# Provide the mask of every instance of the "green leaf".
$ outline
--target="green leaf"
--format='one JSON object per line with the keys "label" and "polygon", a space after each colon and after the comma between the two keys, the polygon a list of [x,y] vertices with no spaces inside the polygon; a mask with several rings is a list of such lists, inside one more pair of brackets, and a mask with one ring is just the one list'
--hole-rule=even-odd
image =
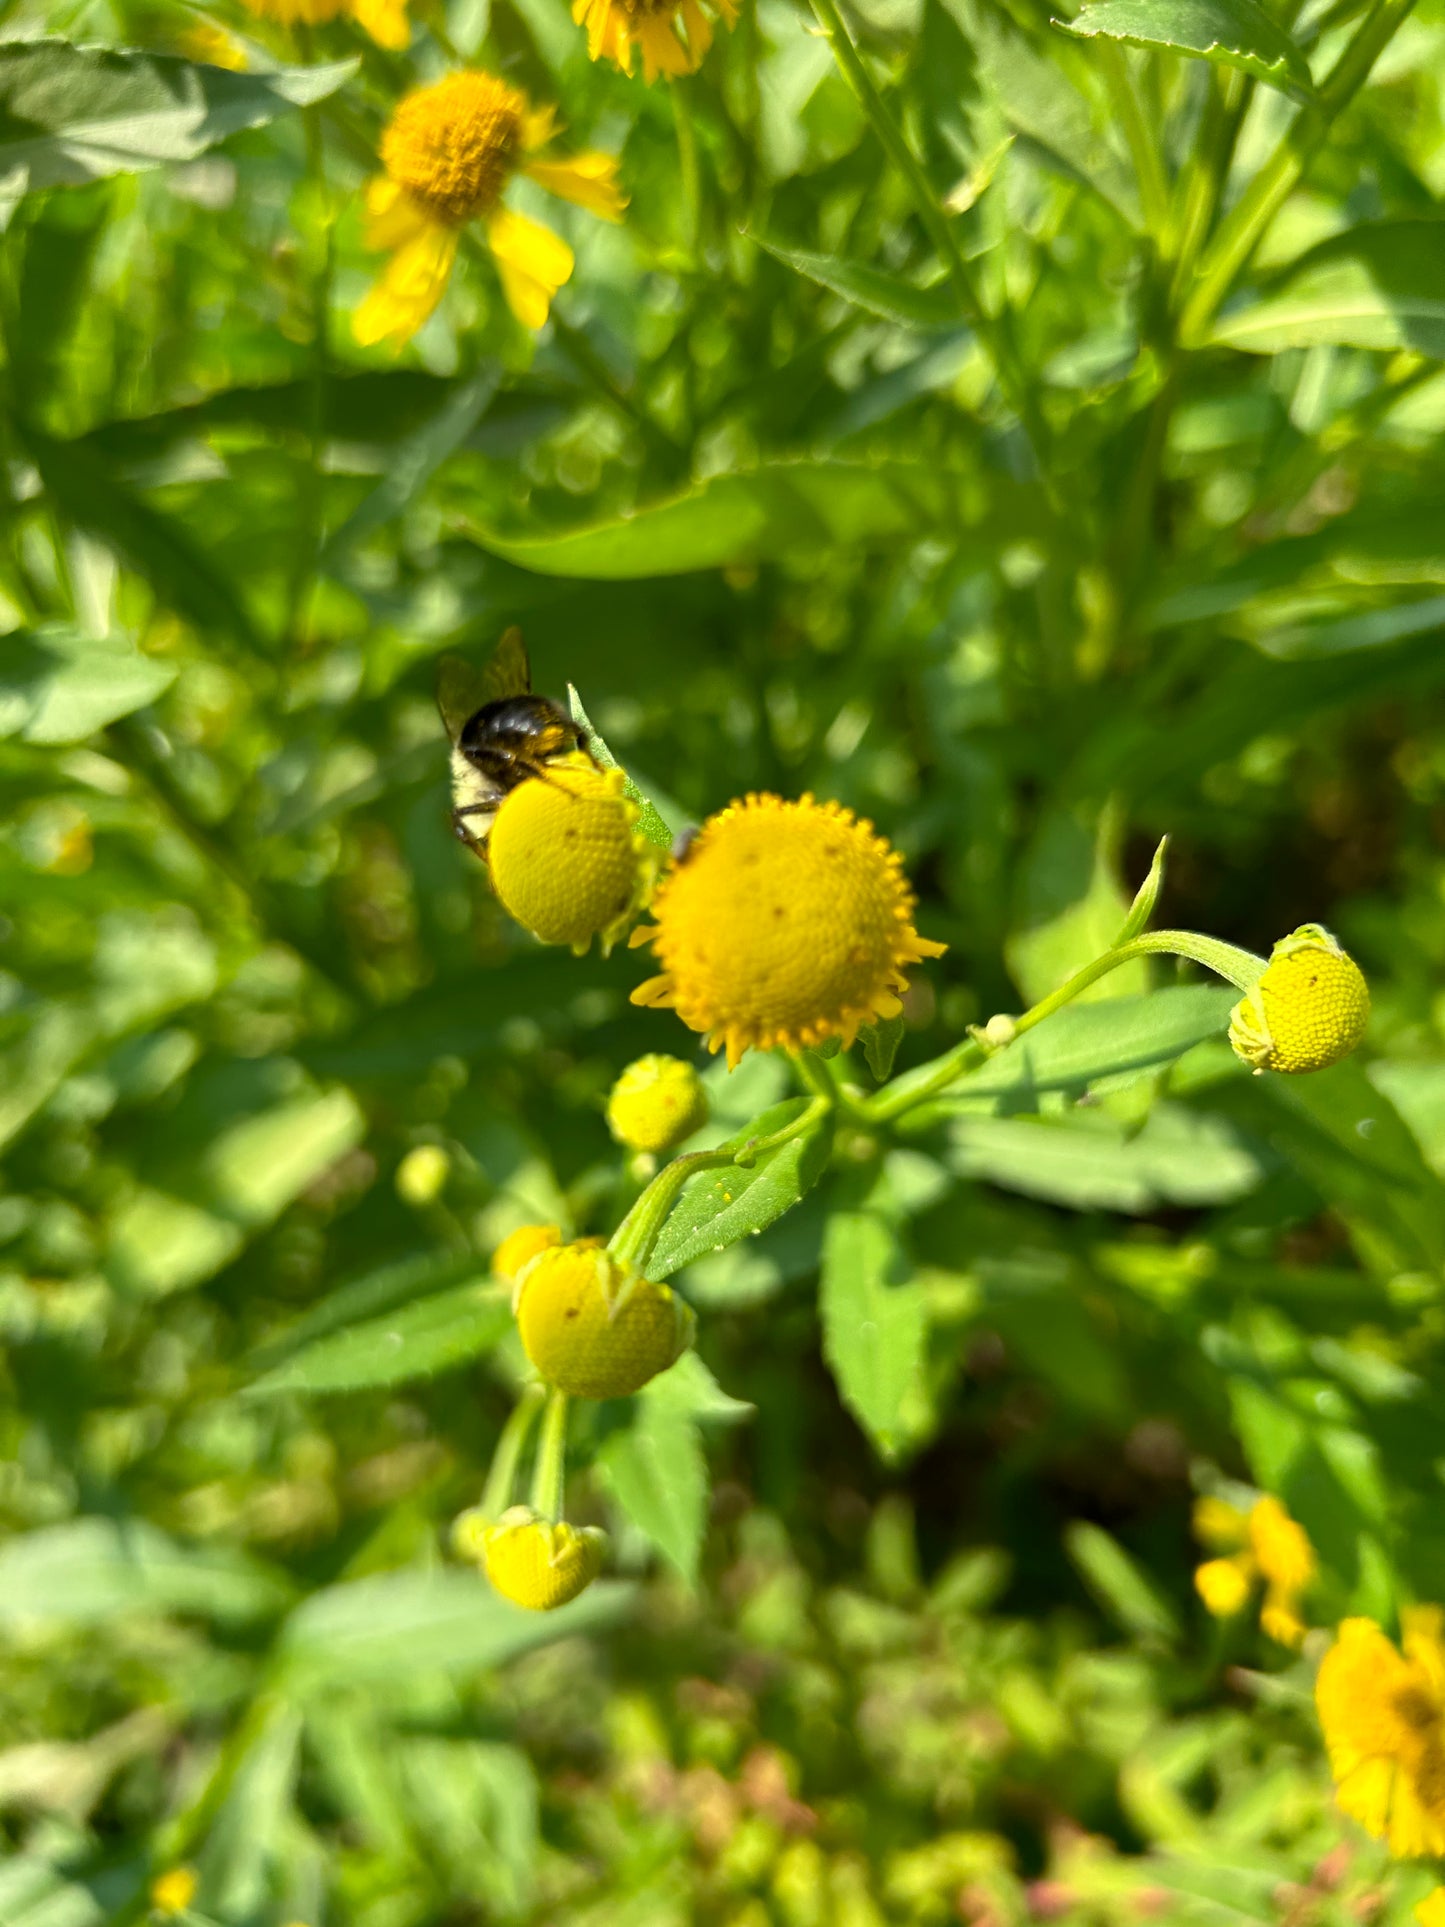
{"label": "green leaf", "polygon": [[961,319],[957,296],[946,282],[923,289],[893,274],[839,257],[783,248],[754,236],[766,252],[805,278],[849,300],[867,312],[906,327],[931,330],[958,326]]}
{"label": "green leaf", "polygon": [[1239,69],[1298,98],[1308,98],[1313,91],[1310,69],[1298,45],[1256,0],[1091,0],[1072,21],[1055,20],[1055,25],[1084,38],[1099,36],[1145,48],[1164,48]]}
{"label": "green leaf", "polygon": [[905,1031],[904,1017],[900,1014],[894,1017],[880,1020],[864,1027],[859,1036],[870,1071],[877,1082],[887,1082]]}
{"label": "green leaf", "polygon": [[671,1563],[687,1586],[695,1586],[707,1516],[708,1492],[707,1468],[696,1425],[683,1409],[652,1394],[651,1385],[635,1401],[631,1425],[608,1436],[598,1458],[614,1497],[633,1523]]}
{"label": "green leaf", "polygon": [[263,125],[288,111],[329,97],[357,70],[356,60],[262,72],[239,73],[166,55],[74,45],[58,38],[0,43],[0,178],[23,176],[30,192],[193,159],[234,132]]}
{"label": "green leaf", "polygon": [[1156,1104],[1142,1130],[1133,1133],[1113,1119],[1090,1111],[1055,1120],[956,1116],[950,1131],[945,1160],[956,1173],[1072,1209],[1145,1214],[1166,1203],[1196,1207],[1225,1203],[1247,1195],[1260,1182],[1265,1170],[1258,1156],[1226,1120],[1170,1104]]}
{"label": "green leaf", "polygon": [[540,574],[605,580],[636,580],[760,562],[796,551],[808,553],[876,546],[901,538],[913,540],[946,518],[950,490],[936,466],[898,462],[853,464],[837,461],[778,462],[748,473],[715,476],[680,495],[602,523],[559,533],[508,533],[474,525],[469,533],[487,551]]}
{"label": "green leaf", "polygon": [[910,1440],[909,1406],[922,1396],[927,1330],[925,1295],[916,1283],[906,1282],[903,1255],[889,1224],[877,1213],[836,1212],[829,1220],[823,1251],[820,1301],[824,1354],[844,1403],[885,1458],[894,1459]]}
{"label": "green leaf", "polygon": [[82,741],[110,723],[151,703],[175,680],[176,667],[143,655],[127,637],[88,638],[57,628],[7,635],[0,659],[0,737],[16,736],[35,744],[62,744]]}
{"label": "green leaf", "polygon": [[52,1622],[79,1625],[100,1623],[131,1612],[178,1613],[241,1623],[267,1617],[287,1606],[292,1593],[284,1580],[242,1553],[223,1547],[183,1548],[146,1521],[84,1518],[13,1537],[0,1550],[0,1623]]}
{"label": "green leaf", "polygon": [[[794,1206],[816,1183],[826,1165],[832,1141],[831,1118],[820,1118],[812,1127],[747,1166],[740,1165],[699,1173],[686,1187],[664,1225],[647,1269],[649,1276],[662,1280],[687,1263],[723,1250],[744,1237],[761,1231]],[[771,1134],[800,1114],[810,1101],[799,1097],[770,1108],[722,1148],[744,1150],[748,1142]]]}
{"label": "green leaf", "polygon": [[[686,819],[672,806],[675,818],[671,822],[623,769],[625,793],[641,808],[638,826],[652,844],[670,850],[677,834],[686,827]],[[568,683],[569,713],[582,730],[588,750],[602,768],[622,768],[586,713],[576,688]]]}
{"label": "green leaf", "polygon": [[373,1319],[475,1278],[478,1264],[473,1254],[428,1254],[387,1265],[342,1285],[295,1322],[281,1338],[258,1349],[246,1362],[252,1373],[271,1372],[320,1339]]}
{"label": "green leaf", "polygon": [[1274,354],[1289,348],[1334,344],[1389,351],[1404,349],[1435,358],[1445,357],[1445,221],[1400,219],[1360,225],[1325,241],[1295,262],[1259,301],[1221,316],[1213,325],[1210,341],[1253,353]]}
{"label": "green leaf", "polygon": [[398,1384],[455,1369],[495,1347],[512,1327],[512,1315],[505,1288],[490,1280],[479,1280],[438,1292],[395,1311],[316,1340],[247,1388],[252,1396],[331,1393]]}
{"label": "green leaf", "polygon": [[[1119,878],[1118,847],[1122,827],[1116,810],[1107,808],[1096,816],[1061,807],[1045,814],[1015,876],[1012,930],[1004,948],[1010,971],[1028,1003],[1045,996],[1110,947],[1130,908]],[[1140,961],[1126,964],[1082,994],[1082,1002],[1144,989],[1148,968]]]}
{"label": "green leaf", "polygon": [[1097,1601],[1123,1631],[1138,1639],[1174,1642],[1181,1632],[1173,1608],[1141,1567],[1110,1534],[1091,1522],[1073,1521],[1065,1529],[1064,1540],[1067,1553]]}
{"label": "green leaf", "polygon": [[497,393],[502,373],[498,364],[490,364],[451,390],[434,413],[393,451],[381,481],[329,538],[321,556],[321,566],[333,570],[353,545],[405,512],[444,463],[465,443]]}
{"label": "green leaf", "polygon": [[1153,914],[1164,879],[1164,865],[1169,839],[1166,835],[1158,844],[1148,874],[1137,892],[1124,922],[1114,937],[1111,947],[1117,947],[1146,931]]}
{"label": "green leaf", "polygon": [[290,1681],[315,1690],[343,1685],[385,1686],[424,1674],[473,1673],[495,1667],[552,1641],[613,1626],[627,1614],[633,1589],[625,1585],[600,1581],[563,1608],[534,1614],[500,1599],[477,1574],[446,1570],[432,1572],[406,1571],[350,1581],[315,1592],[289,1617],[277,1645]]}

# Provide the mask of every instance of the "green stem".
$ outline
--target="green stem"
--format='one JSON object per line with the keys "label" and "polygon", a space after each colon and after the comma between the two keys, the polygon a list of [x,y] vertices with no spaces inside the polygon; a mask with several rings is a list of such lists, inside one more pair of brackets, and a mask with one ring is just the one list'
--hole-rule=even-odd
{"label": "green stem", "polygon": [[643,1190],[609,1240],[608,1249],[614,1258],[644,1270],[662,1225],[684,1183],[698,1171],[721,1168],[735,1162],[730,1151],[703,1151],[676,1159],[663,1168]]}
{"label": "green stem", "polygon": [[1140,191],[1141,206],[1146,226],[1161,256],[1168,252],[1171,193],[1154,132],[1146,121],[1124,51],[1118,44],[1101,39],[1097,49],[1103,61],[1104,74],[1131,154]]}
{"label": "green stem", "polygon": [[1181,317],[1180,335],[1187,346],[1201,343],[1218,308],[1325,139],[1333,123],[1365,81],[1378,58],[1413,9],[1416,0],[1377,0],[1321,87],[1316,101],[1302,109],[1216,234],[1200,263],[1196,284]]}
{"label": "green stem", "polygon": [[566,1462],[566,1441],[568,1410],[567,1394],[553,1389],[547,1405],[534,1473],[531,1502],[533,1510],[552,1522],[560,1520],[563,1514]]}
{"label": "green stem", "polygon": [[481,1515],[489,1523],[495,1521],[511,1504],[519,1459],[532,1426],[546,1399],[546,1389],[539,1385],[529,1385],[523,1391],[518,1402],[506,1422],[493,1455],[480,1504]]}
{"label": "green stem", "polygon": [[[1149,955],[1172,954],[1198,962],[1244,992],[1252,988],[1266,967],[1267,960],[1237,946],[1189,931],[1160,931],[1138,935],[1095,959],[1013,1022],[1003,1048],[1059,1010],[1100,979],[1127,962]],[[873,1124],[891,1120],[948,1087],[964,1071],[993,1053],[985,1043],[970,1037],[929,1065],[863,1103],[861,1108]]]}
{"label": "green stem", "polygon": [[[319,254],[312,290],[312,348],[307,430],[307,465],[302,479],[298,504],[298,542],[288,601],[287,633],[295,641],[306,624],[308,604],[316,582],[316,567],[324,534],[324,480],[322,467],[329,372],[329,318],[334,268],[334,223],[326,190],[322,120],[316,106],[303,108],[307,158],[307,179],[316,197],[315,207],[307,212],[320,223]],[[310,35],[302,27],[304,58],[311,60]]]}
{"label": "green stem", "polygon": [[1007,310],[997,318],[987,312],[952,228],[923,171],[878,90],[844,23],[835,0],[810,0],[841,71],[860,101],[882,146],[906,182],[921,221],[943,261],[963,315],[991,356],[1001,391],[1025,428],[1044,487],[1052,493],[1052,485],[1042,459],[1048,438],[1032,384],[1019,356]]}
{"label": "green stem", "polygon": [[730,1161],[744,1168],[751,1168],[760,1156],[770,1153],[808,1130],[838,1103],[839,1093],[831,1086],[825,1093],[821,1092],[790,1122],[764,1137],[751,1140],[734,1154]]}

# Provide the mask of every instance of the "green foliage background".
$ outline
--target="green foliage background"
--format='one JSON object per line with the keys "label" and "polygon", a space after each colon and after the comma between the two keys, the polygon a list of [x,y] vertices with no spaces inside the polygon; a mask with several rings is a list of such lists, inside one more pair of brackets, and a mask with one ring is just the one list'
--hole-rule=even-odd
{"label": "green foliage background", "polygon": [[[1312,1661],[1205,1618],[1192,1590],[1191,1496],[1275,1491],[1321,1550],[1314,1623],[1442,1595],[1440,1359],[1445,1251],[1445,714],[1444,17],[1438,0],[1091,0],[1069,34],[1034,0],[859,0],[846,17],[756,0],[693,79],[650,89],[589,61],[561,0],[424,0],[408,55],[381,53],[346,22],[296,32],[167,4],[88,3],[5,10],[0,75],[5,533],[0,549],[0,1322],[5,1348],[0,1479],[0,1918],[10,1927],[140,1921],[157,1872],[196,1866],[196,1920],[243,1924],[638,1923],[1405,1922],[1429,1872],[1396,1870],[1335,1816],[1310,1702]],[[450,830],[431,675],[443,646],[483,653],[508,622],[523,625],[542,689],[572,684],[643,788],[694,819],[752,787],[834,796],[873,819],[907,856],[925,934],[951,946],[909,997],[903,1069],[1046,992],[1111,941],[1160,835],[1173,838],[1159,918],[1262,950],[1301,921],[1326,921],[1370,974],[1376,1010],[1366,1055],[1312,1079],[1251,1078],[1221,1041],[1231,992],[1139,963],[893,1135],[845,1128],[801,1170],[797,1209],[675,1275],[700,1317],[699,1360],[578,1422],[570,1510],[613,1531],[612,1575],[558,1616],[527,1618],[446,1559],[448,1522],[475,1499],[522,1366],[486,1257],[521,1222],[608,1232],[636,1190],[600,1113],[625,1062],[697,1040],[626,1001],[647,963],[545,952],[505,920]],[[618,230],[550,204],[579,261],[540,339],[510,321],[481,252],[400,361],[352,346],[347,319],[371,278],[357,211],[382,122],[402,90],[472,58],[560,105],[570,139],[619,152],[632,207]],[[785,1065],[708,1071],[719,1139],[790,1093]],[[248,74],[190,65],[187,35],[218,21],[246,44]],[[419,1144],[451,1161],[440,1198],[407,1204],[394,1175]]]}

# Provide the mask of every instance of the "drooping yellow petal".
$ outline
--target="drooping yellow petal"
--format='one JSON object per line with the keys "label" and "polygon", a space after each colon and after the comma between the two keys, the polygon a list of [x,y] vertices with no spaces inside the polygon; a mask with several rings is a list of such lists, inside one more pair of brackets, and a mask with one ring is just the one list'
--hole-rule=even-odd
{"label": "drooping yellow petal", "polygon": [[378,45],[396,51],[404,51],[410,45],[411,29],[406,10],[405,0],[350,0],[350,11],[358,23]]}
{"label": "drooping yellow petal", "polygon": [[712,43],[713,29],[696,0],[681,0],[681,15],[687,28],[690,62],[694,71],[699,67]]}
{"label": "drooping yellow petal", "polygon": [[618,163],[615,156],[588,150],[569,159],[528,163],[524,171],[544,189],[612,221],[620,221],[628,202],[617,181]]}
{"label": "drooping yellow petal", "polygon": [[1297,1609],[1295,1594],[1282,1588],[1269,1588],[1261,1611],[1260,1624],[1266,1635],[1280,1644],[1297,1650],[1303,1643],[1307,1628]]}
{"label": "drooping yellow petal", "polygon": [[589,57],[594,61],[603,56],[615,59],[625,72],[631,74],[630,45],[622,35],[622,46],[618,47],[617,23],[613,20],[613,0],[574,0],[572,15],[576,23],[586,25]]}
{"label": "drooping yellow petal", "polygon": [[569,245],[549,229],[505,206],[498,208],[488,220],[488,236],[508,304],[523,325],[536,330],[545,325],[553,295],[571,276],[575,260]]}
{"label": "drooping yellow petal", "polygon": [[529,107],[523,116],[521,141],[524,151],[533,152],[545,145],[554,135],[557,130],[557,110],[554,105],[545,104],[537,107]]}
{"label": "drooping yellow petal", "polygon": [[673,78],[693,71],[695,66],[674,28],[672,17],[645,16],[636,24],[635,36],[642,49],[645,80],[649,85],[659,72]]}
{"label": "drooping yellow petal", "polygon": [[439,226],[405,189],[384,174],[369,181],[365,194],[363,231],[366,247],[376,251],[390,251],[401,247]]}
{"label": "drooping yellow petal", "polygon": [[423,232],[397,249],[353,318],[353,335],[363,347],[389,340],[398,347],[410,339],[430,316],[444,292],[455,258],[458,242],[457,231],[437,224],[427,224]]}

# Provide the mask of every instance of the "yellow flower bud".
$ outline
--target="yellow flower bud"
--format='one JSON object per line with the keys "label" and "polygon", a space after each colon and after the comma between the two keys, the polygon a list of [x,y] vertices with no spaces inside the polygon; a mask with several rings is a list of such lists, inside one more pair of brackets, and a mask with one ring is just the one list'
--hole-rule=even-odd
{"label": "yellow flower bud", "polygon": [[1206,1562],[1197,1568],[1194,1577],[1196,1588],[1208,1612],[1215,1617],[1224,1618],[1231,1617],[1242,1609],[1249,1597],[1251,1578],[1248,1564],[1237,1558],[1220,1558]]}
{"label": "yellow flower bud", "polygon": [[435,1202],[444,1188],[450,1171],[450,1161],[446,1152],[439,1146],[427,1144],[415,1147],[402,1159],[395,1176],[396,1191],[402,1200],[413,1207],[421,1208]]}
{"label": "yellow flower bud", "polygon": [[638,1151],[661,1154],[670,1150],[707,1122],[709,1108],[706,1092],[695,1069],[684,1061],[663,1054],[650,1054],[627,1066],[615,1084],[608,1100],[607,1117],[613,1135],[624,1145]]}
{"label": "yellow flower bud", "polygon": [[560,1227],[553,1225],[526,1225],[512,1232],[496,1249],[490,1262],[493,1275],[514,1285],[522,1271],[541,1251],[560,1245],[562,1238]]}
{"label": "yellow flower bud", "polygon": [[463,1511],[453,1522],[450,1536],[452,1550],[458,1558],[479,1567],[485,1565],[486,1537],[495,1521],[478,1505]]}
{"label": "yellow flower bud", "polygon": [[174,1918],[187,1912],[195,1899],[199,1885],[197,1873],[190,1866],[177,1866],[167,1870],[154,1878],[149,1891],[149,1901],[154,1912],[165,1918]]}
{"label": "yellow flower bud", "polygon": [[606,1551],[606,1535],[596,1527],[578,1528],[566,1522],[551,1522],[525,1505],[510,1508],[485,1532],[484,1551],[486,1573],[494,1588],[510,1602],[530,1610],[549,1611],[565,1604],[583,1592],[600,1571]]}
{"label": "yellow flower bud", "polygon": [[572,1396],[603,1399],[632,1394],[675,1361],[693,1340],[694,1315],[667,1285],[653,1282],[603,1249],[581,1243],[542,1252],[528,1267],[518,1286],[516,1308],[521,1341],[529,1359],[547,1384]]}
{"label": "yellow flower bud", "polygon": [[1364,1034],[1371,1006],[1364,975],[1332,935],[1320,925],[1305,925],[1277,943],[1262,977],[1232,1011],[1228,1038],[1237,1056],[1257,1070],[1300,1073],[1326,1068],[1354,1051]]}
{"label": "yellow flower bud", "polygon": [[640,807],[625,795],[623,774],[619,769],[599,770],[580,754],[574,763],[553,759],[543,777],[529,778],[506,795],[495,817],[486,846],[495,894],[512,917],[545,944],[568,944],[580,955],[598,935],[605,955],[625,932],[649,897],[656,870],[655,851],[638,829]]}

